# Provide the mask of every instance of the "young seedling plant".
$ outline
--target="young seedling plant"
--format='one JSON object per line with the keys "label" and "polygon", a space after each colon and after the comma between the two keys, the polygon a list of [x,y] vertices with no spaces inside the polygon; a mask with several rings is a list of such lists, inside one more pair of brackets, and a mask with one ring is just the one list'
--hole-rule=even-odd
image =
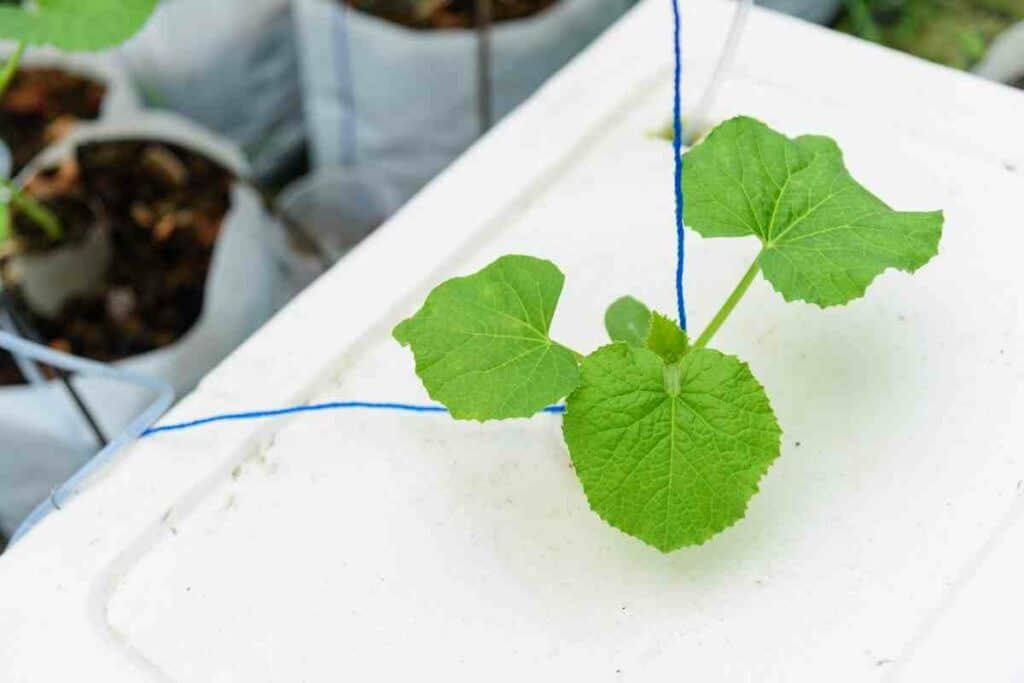
{"label": "young seedling plant", "polygon": [[781,431],[766,392],[744,361],[708,346],[759,273],[788,301],[803,301],[827,308],[860,298],[874,278],[890,267],[914,273],[937,253],[943,222],[942,212],[902,212],[893,210],[850,177],[837,144],[831,138],[809,135],[792,139],[751,118],[739,117],[722,123],[684,156],[683,184],[687,225],[704,237],[755,237],[762,243],[758,255],[703,332],[693,341],[674,321],[627,296],[609,306],[604,322],[612,342],[585,356],[551,339],[549,330],[565,277],[550,261],[522,255],[505,255],[473,275],[452,278],[433,289],[418,312],[395,327],[394,338],[413,351],[417,373],[431,397],[446,406],[455,419],[486,420],[528,417],[567,396],[562,434],[591,508],[609,524],[665,552],[702,543],[742,518],[762,476],[779,454]]}
{"label": "young seedling plant", "polygon": [[[14,50],[0,69],[0,100],[18,69],[26,47],[30,45],[49,45],[65,51],[95,51],[115,46],[125,41],[143,27],[159,0],[28,0],[13,6],[0,6],[0,39],[15,40]],[[21,191],[8,178],[0,178],[0,255],[9,250],[12,237],[10,208],[16,208],[52,239],[57,240],[63,236],[63,229],[57,217],[43,205]]]}

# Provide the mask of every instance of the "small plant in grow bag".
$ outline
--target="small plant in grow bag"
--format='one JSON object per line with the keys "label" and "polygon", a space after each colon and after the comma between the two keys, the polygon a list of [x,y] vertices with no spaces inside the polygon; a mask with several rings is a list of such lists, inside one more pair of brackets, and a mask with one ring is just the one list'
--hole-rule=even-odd
{"label": "small plant in grow bag", "polygon": [[[0,98],[2,98],[16,73],[27,45],[50,45],[66,51],[98,50],[115,46],[126,40],[140,30],[154,10],[158,0],[35,0],[0,6],[0,39],[10,39],[16,41],[15,49],[0,70]],[[11,250],[10,206],[19,209],[51,238],[59,238],[63,232],[56,216],[41,204],[23,194],[8,181],[4,180],[0,192],[0,253]]]}
{"label": "small plant in grow bag", "polygon": [[862,296],[872,280],[889,267],[913,273],[936,254],[943,224],[942,212],[894,212],[850,176],[835,141],[819,136],[786,137],[752,118],[739,117],[723,123],[686,154],[683,177],[687,223],[704,237],[757,237],[763,247],[724,304],[695,342],[673,321],[627,296],[608,308],[605,323],[612,342],[585,356],[551,339],[548,333],[565,278],[553,263],[529,256],[506,255],[473,275],[450,279],[431,291],[420,311],[394,328],[395,339],[412,348],[418,374],[432,398],[444,404],[456,419],[489,420],[530,416],[568,395],[562,431],[574,466],[592,509],[610,524],[665,552],[702,543],[742,518],[762,476],[779,454],[781,431],[765,391],[744,361],[707,346],[760,272],[787,301],[804,301],[823,307],[840,305]]}
{"label": "small plant in grow bag", "polygon": [[[25,319],[45,339],[82,356],[105,361],[118,360],[173,344],[189,331],[201,316],[213,253],[232,203],[235,174],[196,150],[146,139],[116,139],[82,143],[57,165],[37,171],[25,183],[24,194],[46,199],[66,228],[66,238],[56,243],[45,240],[18,211],[13,229],[23,248],[16,259],[10,259],[4,274],[12,285],[12,298]],[[91,259],[98,270],[88,287],[54,290],[50,285],[63,283],[62,276],[46,277],[59,264],[52,261],[55,254],[71,246],[78,257],[88,250],[99,232],[105,234],[106,258]],[[85,269],[84,258],[78,258],[76,272]]]}

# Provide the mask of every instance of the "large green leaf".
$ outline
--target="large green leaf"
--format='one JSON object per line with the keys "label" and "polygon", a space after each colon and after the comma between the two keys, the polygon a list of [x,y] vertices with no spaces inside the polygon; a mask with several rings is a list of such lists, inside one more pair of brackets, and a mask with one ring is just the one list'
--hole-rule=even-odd
{"label": "large green leaf", "polygon": [[944,220],[941,212],[902,212],[894,211],[854,180],[845,167],[841,152],[833,140],[816,135],[791,139],[748,117],[737,117],[722,124],[685,156],[683,180],[686,224],[705,237],[757,236],[764,245],[758,260],[765,277],[786,300],[802,300],[824,306],[842,304],[861,296],[874,278],[889,267],[912,272],[936,255]]}
{"label": "large green leaf", "polygon": [[0,6],[0,38],[11,39],[34,45],[51,45],[69,51],[83,51],[98,50],[115,46],[125,41],[141,29],[157,4],[159,0],[35,0],[34,5],[28,4],[18,7]]}
{"label": "large green leaf", "polygon": [[779,453],[781,432],[763,389],[742,361],[710,349],[693,349],[678,363],[668,364],[651,350],[618,343],[601,348],[583,360],[580,386],[568,398],[563,430],[574,465],[592,509],[609,523],[665,552],[700,543],[744,517],[748,500],[758,491],[758,481]]}
{"label": "large green leaf", "polygon": [[431,397],[445,405],[455,418],[483,420],[530,416],[570,393],[578,384],[579,372],[575,354],[549,337],[550,325],[565,279],[554,264],[531,256],[503,256],[476,274],[447,280],[432,291],[420,311],[394,328],[394,336],[401,344],[411,346],[416,362],[416,371]]}

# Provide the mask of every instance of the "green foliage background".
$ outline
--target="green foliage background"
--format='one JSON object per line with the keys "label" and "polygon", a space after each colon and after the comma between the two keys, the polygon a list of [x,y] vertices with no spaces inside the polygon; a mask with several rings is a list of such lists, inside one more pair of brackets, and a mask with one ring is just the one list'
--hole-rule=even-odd
{"label": "green foliage background", "polygon": [[1024,0],[847,0],[847,9],[836,25],[839,30],[942,64],[960,69],[970,69],[983,58],[991,41],[1001,32],[1018,21],[1024,21]]}

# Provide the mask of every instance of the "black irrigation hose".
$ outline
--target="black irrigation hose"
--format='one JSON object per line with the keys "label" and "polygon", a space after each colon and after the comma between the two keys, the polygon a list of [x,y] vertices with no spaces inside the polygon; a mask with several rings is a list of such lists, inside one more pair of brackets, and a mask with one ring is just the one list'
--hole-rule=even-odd
{"label": "black irrigation hose", "polygon": [[[53,371],[68,393],[72,401],[84,418],[97,440],[100,447],[106,446],[108,441],[91,410],[79,393],[71,383],[69,374],[65,371],[53,368]],[[7,312],[17,334],[26,339],[39,343],[44,343],[38,333],[25,321],[19,315],[8,291],[3,289],[2,296],[3,305]]]}

